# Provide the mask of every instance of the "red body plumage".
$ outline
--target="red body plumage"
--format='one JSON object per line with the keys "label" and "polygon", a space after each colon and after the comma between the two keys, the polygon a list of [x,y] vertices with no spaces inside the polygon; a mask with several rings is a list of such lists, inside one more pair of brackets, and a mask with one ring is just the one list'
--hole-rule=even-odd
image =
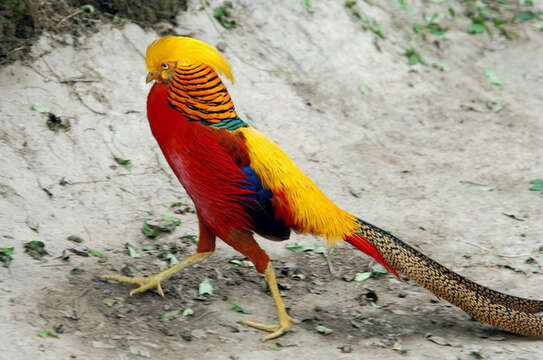
{"label": "red body plumage", "polygon": [[[246,199],[246,195],[251,192],[243,187],[245,176],[236,161],[244,161],[244,156],[240,154],[243,146],[239,138],[235,138],[224,131],[203,125],[198,122],[189,122],[185,116],[168,104],[167,85],[162,83],[156,83],[152,88],[148,96],[147,109],[150,126],[153,134],[170,166],[195,204],[199,215],[217,236],[224,239],[230,235],[232,231],[248,231],[252,229],[249,217],[242,204]],[[233,138],[228,144],[238,144],[235,149],[238,154],[238,160],[230,154],[232,150],[222,145],[229,136]]]}

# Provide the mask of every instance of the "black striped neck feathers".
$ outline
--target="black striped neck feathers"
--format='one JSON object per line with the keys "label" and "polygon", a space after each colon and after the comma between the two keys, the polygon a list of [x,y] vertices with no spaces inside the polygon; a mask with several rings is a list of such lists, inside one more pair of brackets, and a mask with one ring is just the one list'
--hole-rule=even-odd
{"label": "black striped neck feathers", "polygon": [[209,66],[204,64],[199,65],[181,66],[177,67],[174,75],[168,83],[168,103],[178,111],[182,112],[189,121],[198,121],[205,125],[212,126],[221,129],[234,130],[248,125],[238,117],[228,91],[215,70]]}

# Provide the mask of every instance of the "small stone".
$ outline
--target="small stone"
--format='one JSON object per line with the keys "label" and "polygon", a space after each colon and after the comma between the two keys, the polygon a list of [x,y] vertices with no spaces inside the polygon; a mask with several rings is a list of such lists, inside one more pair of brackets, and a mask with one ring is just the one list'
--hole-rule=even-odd
{"label": "small stone", "polygon": [[134,270],[131,264],[125,263],[127,264],[123,264],[120,271],[122,275],[132,277],[134,276]]}
{"label": "small stone", "polygon": [[278,288],[281,290],[289,290],[293,287],[290,284],[286,283],[278,283]]}
{"label": "small stone", "polygon": [[191,332],[191,333],[194,338],[199,339],[207,339],[208,336],[207,335],[205,330],[201,329],[196,329]]}
{"label": "small stone", "polygon": [[63,324],[59,324],[55,326],[53,327],[55,328],[53,328],[55,332],[59,334],[63,334],[64,332],[64,326]]}
{"label": "small stone", "polygon": [[109,307],[113,307],[115,305],[116,301],[114,298],[105,298],[103,301],[104,305],[108,306]]}
{"label": "small stone", "polygon": [[102,342],[97,341],[93,341],[92,344],[93,347],[99,349],[114,349],[115,347],[114,345],[106,344]]}
{"label": "small stone", "polygon": [[403,298],[407,297],[408,293],[402,290],[402,291],[399,292],[398,296],[399,298]]}
{"label": "small stone", "polygon": [[151,358],[150,353],[145,350],[137,348],[133,346],[130,346],[129,349],[130,353],[137,356],[145,358]]}
{"label": "small stone", "polygon": [[352,346],[347,344],[343,345],[342,345],[337,348],[343,353],[351,353],[352,351]]}
{"label": "small stone", "polygon": [[224,52],[226,50],[227,46],[226,42],[220,41],[216,44],[215,48],[221,52]]}

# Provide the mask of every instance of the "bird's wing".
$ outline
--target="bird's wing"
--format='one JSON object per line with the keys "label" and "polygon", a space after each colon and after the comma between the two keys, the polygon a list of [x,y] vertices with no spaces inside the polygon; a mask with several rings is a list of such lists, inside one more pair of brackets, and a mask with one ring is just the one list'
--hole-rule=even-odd
{"label": "bird's wing", "polygon": [[260,180],[263,186],[273,193],[272,203],[276,216],[297,232],[306,233],[312,233],[324,236],[331,241],[344,239],[344,237],[357,231],[359,227],[357,220],[354,216],[341,209],[328,199],[324,194],[296,165],[278,146],[252,127],[244,127],[236,130],[243,135],[249,158],[251,167]]}

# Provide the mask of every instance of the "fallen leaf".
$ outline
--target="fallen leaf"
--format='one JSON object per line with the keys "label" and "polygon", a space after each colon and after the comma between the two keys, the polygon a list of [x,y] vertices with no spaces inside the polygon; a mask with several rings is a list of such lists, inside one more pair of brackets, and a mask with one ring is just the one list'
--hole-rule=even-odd
{"label": "fallen leaf", "polygon": [[213,288],[210,280],[206,277],[199,285],[199,294],[202,295],[212,295],[213,293]]}
{"label": "fallen leaf", "polygon": [[252,314],[252,312],[248,310],[245,309],[236,303],[234,302],[230,302],[231,308],[233,311],[245,314]]}
{"label": "fallen leaf", "polygon": [[67,237],[67,240],[78,243],[80,243],[84,242],[84,239],[82,237],[74,235],[71,235]]}
{"label": "fallen leaf", "polygon": [[538,178],[531,181],[529,182],[534,186],[532,186],[528,189],[531,191],[543,191],[543,180]]}
{"label": "fallen leaf", "polygon": [[146,251],[150,251],[158,249],[157,248],[157,244],[153,242],[150,242],[146,244],[142,247],[142,250]]}
{"label": "fallen leaf", "polygon": [[424,61],[417,51],[412,48],[405,50],[405,55],[408,59],[408,64],[410,65],[414,65],[418,63],[425,66],[428,65],[426,61]]}
{"label": "fallen leaf", "polygon": [[437,336],[429,335],[431,336],[426,337],[426,339],[438,345],[443,346],[452,346],[445,338]]}
{"label": "fallen leaf", "polygon": [[289,250],[296,252],[302,252],[311,251],[315,249],[315,248],[313,245],[305,246],[297,242],[293,244],[287,244],[285,247]]}
{"label": "fallen leaf", "polygon": [[188,308],[184,310],[182,315],[185,317],[192,316],[194,315],[194,310],[190,308]]}
{"label": "fallen leaf", "polygon": [[26,252],[32,257],[35,259],[39,259],[44,256],[49,254],[48,253],[45,249],[45,245],[42,241],[34,240],[36,241],[32,241],[24,243],[25,252]]}
{"label": "fallen leaf", "polygon": [[371,272],[375,274],[388,274],[388,270],[382,266],[382,265],[378,263],[374,263],[374,264],[371,268]]}
{"label": "fallen leaf", "polygon": [[51,337],[58,338],[60,337],[59,334],[55,333],[54,331],[46,330],[42,330],[38,332],[38,336],[44,338]]}
{"label": "fallen leaf", "polygon": [[125,245],[128,251],[129,256],[133,258],[141,258],[141,256],[130,244],[126,243]]}
{"label": "fallen leaf", "polygon": [[357,273],[355,276],[354,280],[358,282],[361,282],[366,280],[370,278],[372,274],[372,272],[365,272],[361,273]]}
{"label": "fallen leaf", "polygon": [[123,166],[126,170],[131,171],[133,166],[131,160],[122,158],[120,157],[114,157],[114,160],[119,164]]}
{"label": "fallen leaf", "polygon": [[520,221],[525,221],[525,219],[521,218],[520,218],[514,214],[510,213],[504,213],[506,212],[502,213],[504,215],[515,220]]}
{"label": "fallen leaf", "polygon": [[34,218],[30,216],[28,216],[25,221],[26,225],[31,229],[34,231],[38,232],[39,225],[38,221]]}
{"label": "fallen leaf", "polygon": [[76,276],[80,275],[85,272],[85,270],[79,267],[77,267],[73,268],[70,272],[71,277],[72,276]]}
{"label": "fallen leaf", "polygon": [[469,26],[468,31],[471,34],[478,34],[483,32],[487,29],[486,25],[479,23],[474,23]]}
{"label": "fallen leaf", "polygon": [[0,262],[3,262],[5,267],[9,266],[10,261],[11,263],[12,258],[10,255],[14,253],[14,247],[3,247],[5,248],[0,248]]}
{"label": "fallen leaf", "polygon": [[502,81],[501,80],[492,69],[488,68],[486,69],[485,70],[485,74],[491,83],[495,85],[500,86],[502,85]]}
{"label": "fallen leaf", "polygon": [[50,113],[51,111],[52,110],[48,107],[39,103],[34,103],[31,108],[33,109],[31,110],[37,111],[41,113]]}
{"label": "fallen leaf", "polygon": [[103,253],[99,252],[100,251],[90,249],[88,252],[90,255],[97,257],[102,258],[104,257]]}
{"label": "fallen leaf", "polygon": [[163,322],[167,322],[174,319],[178,317],[180,313],[180,310],[172,310],[174,311],[169,311],[162,314],[160,321]]}
{"label": "fallen leaf", "polygon": [[319,247],[315,249],[314,252],[318,254],[324,254],[324,256],[328,252],[326,247]]}
{"label": "fallen leaf", "polygon": [[313,14],[314,12],[314,11],[311,5],[310,0],[303,0],[304,7],[309,14]]}
{"label": "fallen leaf", "polygon": [[318,333],[325,335],[329,335],[329,334],[333,333],[333,330],[322,325],[317,325],[315,329]]}

